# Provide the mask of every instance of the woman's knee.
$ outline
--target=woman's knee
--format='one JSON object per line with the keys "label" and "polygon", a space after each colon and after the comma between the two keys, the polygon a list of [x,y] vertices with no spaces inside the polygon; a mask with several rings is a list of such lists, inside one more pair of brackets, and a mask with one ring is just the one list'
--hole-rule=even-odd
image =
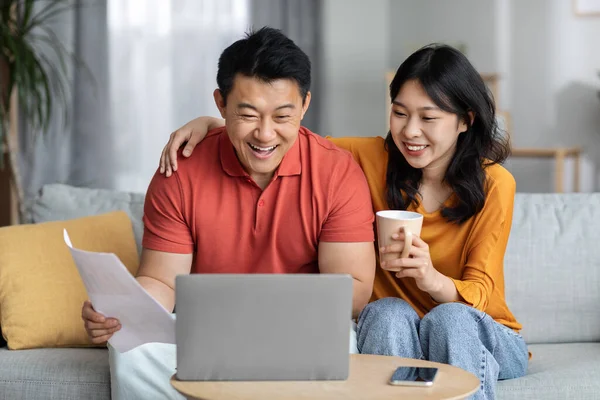
{"label": "woman's knee", "polygon": [[462,303],[445,303],[437,306],[424,316],[421,322],[421,329],[434,329],[437,333],[440,330],[447,329],[454,330],[461,327],[467,327],[480,321],[486,314],[482,312]]}
{"label": "woman's knee", "polygon": [[386,325],[409,322],[418,324],[419,318],[415,310],[404,300],[397,298],[390,297],[388,298],[384,298],[368,304],[359,316],[358,327],[359,332],[366,325]]}

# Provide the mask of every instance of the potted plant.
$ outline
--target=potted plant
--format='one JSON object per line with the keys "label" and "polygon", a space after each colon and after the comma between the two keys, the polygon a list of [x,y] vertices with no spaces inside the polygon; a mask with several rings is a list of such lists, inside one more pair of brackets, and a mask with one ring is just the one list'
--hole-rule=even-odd
{"label": "potted plant", "polygon": [[74,6],[73,1],[61,0],[0,0],[0,226],[15,222],[19,215],[7,215],[7,208],[18,209],[18,214],[23,215],[23,192],[17,156],[18,128],[16,124],[18,120],[22,121],[34,132],[44,133],[48,126],[53,110],[59,106],[66,108],[68,85],[66,78],[66,58],[70,55],[50,27],[49,20]]}

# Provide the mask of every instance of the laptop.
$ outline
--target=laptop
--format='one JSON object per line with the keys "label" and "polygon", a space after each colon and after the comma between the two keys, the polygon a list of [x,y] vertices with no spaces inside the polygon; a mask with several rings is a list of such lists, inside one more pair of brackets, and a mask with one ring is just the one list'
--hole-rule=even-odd
{"label": "laptop", "polygon": [[349,373],[349,348],[352,305],[352,276],[343,274],[194,274],[176,276],[176,308],[177,379],[184,381],[267,381],[290,380],[346,380]]}

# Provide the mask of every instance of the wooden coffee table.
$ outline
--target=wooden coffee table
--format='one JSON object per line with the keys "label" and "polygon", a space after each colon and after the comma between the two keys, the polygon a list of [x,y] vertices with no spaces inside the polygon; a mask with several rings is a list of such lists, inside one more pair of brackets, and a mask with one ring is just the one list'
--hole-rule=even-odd
{"label": "wooden coffee table", "polygon": [[[350,372],[349,379],[345,381],[215,381],[179,381],[173,376],[170,381],[174,388],[189,399],[216,400],[276,399],[280,400],[297,399],[325,399],[329,400],[342,399],[346,400],[383,399],[462,399],[476,392],[481,384],[476,376],[457,367],[439,363],[399,357],[352,354],[350,360]],[[432,387],[417,387],[393,386],[388,383],[393,371],[400,366],[433,367],[439,368],[438,374]]]}

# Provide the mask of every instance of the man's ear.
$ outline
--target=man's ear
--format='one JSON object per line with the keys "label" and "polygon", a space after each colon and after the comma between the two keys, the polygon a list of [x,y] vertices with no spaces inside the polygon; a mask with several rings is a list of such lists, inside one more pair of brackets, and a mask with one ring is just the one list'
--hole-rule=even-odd
{"label": "man's ear", "polygon": [[311,98],[311,93],[312,92],[308,91],[304,100],[302,107],[301,120],[302,120],[304,116],[307,111],[310,104]]}
{"label": "man's ear", "polygon": [[225,100],[220,90],[219,89],[215,89],[213,93],[214,100],[216,105],[219,110],[221,116],[224,120],[226,117],[225,118],[226,105]]}

